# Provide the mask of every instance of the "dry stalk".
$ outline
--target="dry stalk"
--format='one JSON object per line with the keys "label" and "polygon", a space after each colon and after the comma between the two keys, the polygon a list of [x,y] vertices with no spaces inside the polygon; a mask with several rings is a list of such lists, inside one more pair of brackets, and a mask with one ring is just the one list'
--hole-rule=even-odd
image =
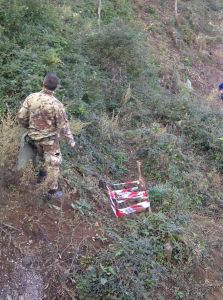
{"label": "dry stalk", "polygon": [[127,103],[128,101],[132,96],[132,94],[131,87],[130,82],[123,97],[121,101],[121,104],[118,112],[116,116],[113,116],[113,123],[116,127],[118,124],[120,115],[123,109]]}
{"label": "dry stalk", "polygon": [[100,0],[98,0],[98,20],[99,32],[101,29],[101,15],[102,5],[102,1]]}
{"label": "dry stalk", "polygon": [[56,243],[55,247],[56,249],[56,255],[55,259],[57,260],[57,259],[59,255],[59,244],[60,238],[62,231],[62,224],[64,219],[63,214],[63,207],[64,199],[62,199],[60,209],[60,216],[58,222],[58,231]]}

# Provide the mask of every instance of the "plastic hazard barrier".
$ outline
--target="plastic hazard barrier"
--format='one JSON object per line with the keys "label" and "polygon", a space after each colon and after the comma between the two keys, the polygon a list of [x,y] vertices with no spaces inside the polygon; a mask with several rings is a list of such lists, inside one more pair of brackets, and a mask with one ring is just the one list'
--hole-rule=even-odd
{"label": "plastic hazard barrier", "polygon": [[149,196],[144,186],[140,180],[135,181],[130,181],[122,183],[117,183],[109,185],[106,185],[107,187],[109,197],[113,211],[116,217],[121,217],[129,214],[141,212],[146,210],[151,211],[150,204]]}

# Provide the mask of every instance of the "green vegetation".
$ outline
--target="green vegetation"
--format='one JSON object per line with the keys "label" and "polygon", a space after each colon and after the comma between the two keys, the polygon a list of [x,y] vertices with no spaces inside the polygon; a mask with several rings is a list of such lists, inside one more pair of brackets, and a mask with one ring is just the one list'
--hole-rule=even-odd
{"label": "green vegetation", "polygon": [[[139,218],[134,220],[130,220],[120,228],[119,227],[110,234],[114,244],[107,250],[102,250],[90,264],[82,276],[78,278],[78,283],[77,287],[80,292],[80,299],[91,299],[96,296],[99,299],[136,299],[142,297],[149,297],[152,287],[170,276],[169,270],[172,266],[168,261],[171,254],[166,250],[167,246],[171,244],[172,261],[176,264],[182,264],[187,261],[190,255],[190,246],[185,247],[181,231],[179,226],[167,217],[161,213],[155,213],[149,216],[144,215]],[[78,277],[74,273],[74,278]]]}
{"label": "green vegetation", "polygon": [[[97,11],[97,1],[70,1],[0,0],[0,92],[1,136],[0,149],[2,174],[15,162],[18,146],[18,128],[12,117],[27,95],[40,89],[41,81],[46,72],[55,71],[62,80],[56,96],[65,103],[71,123],[77,124],[75,129],[77,148],[73,153],[67,146],[63,147],[64,162],[62,180],[73,191],[77,187],[79,199],[72,203],[73,212],[86,224],[102,223],[103,232],[99,249],[80,243],[78,249],[65,247],[60,252],[67,257],[61,264],[66,270],[65,279],[60,275],[56,282],[61,282],[63,292],[58,294],[59,299],[70,299],[70,290],[74,291],[80,299],[200,299],[208,291],[197,281],[198,289],[191,287],[185,276],[195,281],[192,271],[196,258],[197,249],[201,249],[201,260],[205,258],[207,250],[205,240],[198,238],[196,232],[189,232],[188,227],[193,215],[216,205],[222,198],[221,178],[223,170],[223,146],[222,111],[210,108],[198,83],[196,92],[185,85],[186,81],[194,71],[193,66],[197,59],[207,61],[211,58],[204,52],[219,40],[220,32],[212,29],[218,25],[210,22],[218,19],[222,1],[180,1],[180,19],[176,22],[170,1],[157,1],[157,4],[144,6],[142,1],[112,0],[102,0],[101,23],[99,29]],[[154,213],[128,217],[122,222],[116,221],[110,212],[107,196],[98,186],[98,179],[120,180],[135,172],[135,162],[139,158],[143,163],[143,174],[147,182]],[[165,284],[172,287],[171,298],[165,298]],[[170,14],[164,22],[162,13],[166,10]],[[137,15],[138,10],[143,14],[141,20]],[[148,17],[148,24],[143,24],[143,19]],[[45,273],[52,271],[46,268]]]}

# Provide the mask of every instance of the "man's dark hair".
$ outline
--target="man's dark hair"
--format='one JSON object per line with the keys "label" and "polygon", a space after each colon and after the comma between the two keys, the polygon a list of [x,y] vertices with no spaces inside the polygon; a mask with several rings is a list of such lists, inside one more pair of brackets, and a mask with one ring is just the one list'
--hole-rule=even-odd
{"label": "man's dark hair", "polygon": [[54,91],[56,89],[59,82],[59,78],[54,74],[52,73],[48,73],[45,77],[43,81],[43,83],[44,87],[45,87],[49,90]]}
{"label": "man's dark hair", "polygon": [[222,91],[223,89],[223,84],[222,82],[219,86],[219,91]]}

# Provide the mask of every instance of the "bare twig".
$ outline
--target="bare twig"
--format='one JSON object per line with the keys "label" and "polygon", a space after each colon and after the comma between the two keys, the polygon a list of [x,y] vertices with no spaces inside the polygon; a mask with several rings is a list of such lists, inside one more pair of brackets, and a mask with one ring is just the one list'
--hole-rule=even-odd
{"label": "bare twig", "polygon": [[178,15],[178,2],[179,1],[175,0],[175,16],[177,19]]}
{"label": "bare twig", "polygon": [[179,20],[178,5],[178,0],[175,0],[175,5],[174,6],[176,7],[174,7],[176,22],[178,26],[179,24]]}
{"label": "bare twig", "polygon": [[19,231],[20,231],[20,230],[9,224],[5,223],[0,223],[0,226],[2,226],[12,230]]}
{"label": "bare twig", "polygon": [[[142,187],[146,190],[146,186],[145,181],[142,175],[141,169],[141,165],[142,165],[141,161],[137,161],[137,165],[138,171],[139,181]],[[151,212],[151,208],[150,207],[148,208],[149,212]]]}

